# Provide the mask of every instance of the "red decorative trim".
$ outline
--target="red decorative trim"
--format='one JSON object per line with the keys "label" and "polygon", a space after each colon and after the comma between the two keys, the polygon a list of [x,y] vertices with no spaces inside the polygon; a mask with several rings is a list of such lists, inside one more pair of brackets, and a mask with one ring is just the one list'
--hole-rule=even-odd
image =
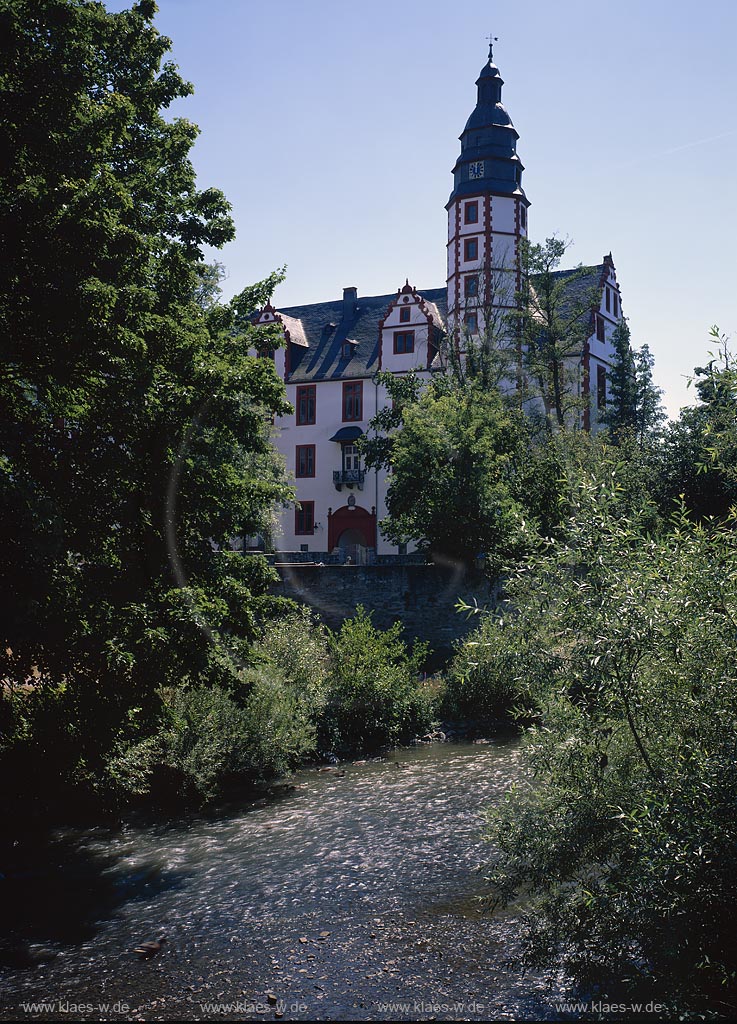
{"label": "red decorative trim", "polygon": [[492,224],[493,211],[492,206],[492,196],[488,195],[485,201],[485,244],[484,265],[485,269],[484,274],[484,284],[485,294],[483,300],[486,305],[489,305],[493,297],[491,293],[492,289],[492,283],[491,279],[492,269],[491,265],[493,256],[493,247]]}
{"label": "red decorative trim", "polygon": [[588,338],[584,344],[583,353],[583,372],[582,391],[585,400],[583,418],[583,429],[590,433],[591,425],[590,392],[590,347]]}
{"label": "red decorative trim", "polygon": [[461,226],[461,202],[457,201],[456,205],[455,264],[455,302],[453,308],[454,317],[456,322],[454,326],[456,344],[458,344],[460,336],[460,331],[457,323],[460,307],[461,298],[460,293],[460,248]]}
{"label": "red decorative trim", "polygon": [[[522,206],[522,202],[519,198],[515,203],[515,228],[514,232],[515,242],[515,290],[518,295],[522,290],[522,271],[520,245],[522,236],[521,217],[520,213]],[[518,362],[517,373],[517,388],[520,392],[526,383],[523,368],[523,351],[521,331],[518,327],[517,334],[517,358]]]}
{"label": "red decorative trim", "polygon": [[[428,351],[427,368],[429,368],[437,348],[433,343],[433,338],[435,331],[443,326],[439,323],[436,328],[434,316],[429,310],[423,296],[412,286],[407,281],[405,285],[397,291],[397,298],[390,303],[383,317],[379,323],[379,370],[383,364],[383,344],[386,321],[395,309],[401,310],[415,306],[425,316],[427,323],[427,345]],[[410,307],[399,303],[400,296],[405,302],[408,296],[415,300]],[[409,333],[405,325],[398,333]],[[414,334],[414,327],[410,327],[410,331]],[[394,354],[398,354],[395,347]]]}
{"label": "red decorative trim", "polygon": [[[290,350],[291,338],[289,330],[285,328],[281,315],[275,307],[269,301],[260,311],[255,321],[255,326],[269,326],[273,324],[278,324],[281,328],[285,343],[285,352],[284,381],[287,382],[291,369]],[[261,318],[265,314],[270,314],[274,319],[267,321],[262,321]]]}

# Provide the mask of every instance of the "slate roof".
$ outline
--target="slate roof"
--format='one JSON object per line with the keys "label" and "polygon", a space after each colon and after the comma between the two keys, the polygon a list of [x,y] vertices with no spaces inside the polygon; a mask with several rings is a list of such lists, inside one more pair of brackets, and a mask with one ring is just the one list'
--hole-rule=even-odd
{"label": "slate roof", "polygon": [[[343,320],[344,303],[342,298],[333,301],[286,307],[278,310],[293,342],[290,348],[290,383],[307,383],[325,380],[341,380],[372,377],[378,370],[379,325],[398,293],[375,296],[358,296],[355,315],[347,321]],[[581,277],[575,277],[576,270],[556,271],[555,277],[570,278],[571,302],[583,297],[590,288],[599,287],[604,264],[585,267]],[[429,289],[417,289],[438,326],[444,327],[447,315],[447,287]],[[350,359],[343,355],[345,341],[353,342]]]}
{"label": "slate roof", "polygon": [[[289,382],[303,383],[321,380],[362,378],[371,377],[378,371],[379,324],[386,314],[390,304],[396,300],[397,292],[378,296],[359,296],[355,315],[347,321],[343,321],[343,299],[327,302],[287,307],[277,311],[286,318],[300,322],[302,334],[307,343],[307,348],[291,346]],[[440,326],[444,326],[447,309],[447,288],[417,290],[428,304],[429,310]],[[343,348],[346,341],[354,342],[350,358],[343,356]]]}
{"label": "slate roof", "polygon": [[[563,279],[566,283],[565,296],[561,310],[564,315],[575,307],[575,304],[584,302],[590,292],[594,289],[599,289],[604,269],[604,263],[599,265],[589,266],[554,272],[554,277],[559,280]],[[534,275],[532,279],[534,284]]]}

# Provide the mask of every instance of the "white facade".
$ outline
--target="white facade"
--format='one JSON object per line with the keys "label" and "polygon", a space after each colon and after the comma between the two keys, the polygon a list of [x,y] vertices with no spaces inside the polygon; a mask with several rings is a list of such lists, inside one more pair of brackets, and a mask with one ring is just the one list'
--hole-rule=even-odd
{"label": "white facade", "polygon": [[[386,513],[387,471],[366,471],[353,443],[387,401],[386,390],[376,382],[377,371],[441,373],[438,348],[444,333],[462,349],[464,335],[488,337],[494,326],[512,308],[523,285],[519,242],[527,236],[529,203],[521,187],[522,166],[515,148],[518,136],[501,101],[502,79],[490,56],[477,81],[478,102],[461,136],[461,154],[454,168],[454,186],[448,205],[447,286],[418,293],[408,282],[393,295],[359,298],[356,288],[345,288],[342,299],[278,311],[268,304],[256,320],[260,324],[279,324],[285,343],[274,355],[276,372],[284,379],[293,413],[278,420],[276,442],[296,487],[298,505],[282,511],[280,535],[272,538],[275,549],[300,559],[371,561],[377,556],[405,554],[382,537],[379,526]],[[613,350],[610,336],[623,313],[611,255],[598,266],[586,268],[590,284],[600,290],[600,308],[591,310],[591,334],[580,356],[578,391],[587,402],[581,426],[594,430],[607,397],[607,375]]]}

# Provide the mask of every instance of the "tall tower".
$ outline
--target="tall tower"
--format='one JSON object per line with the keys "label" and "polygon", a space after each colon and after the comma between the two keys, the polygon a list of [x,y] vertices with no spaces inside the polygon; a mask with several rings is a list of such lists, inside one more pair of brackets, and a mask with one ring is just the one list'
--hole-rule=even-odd
{"label": "tall tower", "polygon": [[477,102],[460,137],[461,153],[453,169],[454,185],[448,203],[448,300],[449,326],[462,327],[460,333],[477,334],[491,331],[491,318],[499,322],[505,310],[514,305],[514,292],[521,290],[520,239],[527,236],[527,210],[529,203],[522,188],[522,164],[516,150],[519,136],[501,100],[503,81],[494,63],[491,43],[489,57],[477,80]]}

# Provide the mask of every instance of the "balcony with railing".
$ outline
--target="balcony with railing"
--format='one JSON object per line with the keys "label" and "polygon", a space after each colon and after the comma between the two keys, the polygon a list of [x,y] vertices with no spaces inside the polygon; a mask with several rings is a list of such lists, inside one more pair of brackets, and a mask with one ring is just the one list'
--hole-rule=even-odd
{"label": "balcony with railing", "polygon": [[361,491],[363,488],[365,474],[363,469],[341,469],[333,472],[333,484],[339,492],[344,485],[350,488],[356,487]]}

